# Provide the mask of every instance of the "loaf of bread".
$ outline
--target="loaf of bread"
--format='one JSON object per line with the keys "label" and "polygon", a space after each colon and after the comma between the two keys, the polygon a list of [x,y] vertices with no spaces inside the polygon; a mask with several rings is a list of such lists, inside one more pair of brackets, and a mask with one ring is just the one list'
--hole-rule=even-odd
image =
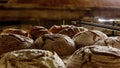
{"label": "loaf of bread", "polygon": [[27,31],[25,31],[21,29],[8,28],[7,29],[3,29],[1,33],[2,34],[8,33],[9,34],[18,34],[19,35],[28,36],[28,35]]}
{"label": "loaf of bread", "polygon": [[44,35],[45,34],[50,34],[50,33],[47,28],[40,26],[34,26],[30,28],[29,33],[31,38],[35,40],[37,38],[40,36]]}
{"label": "loaf of bread", "polygon": [[41,37],[38,38],[38,40],[37,38],[35,42],[36,48],[40,49],[51,50],[49,51],[54,51],[59,55],[61,56],[66,55],[72,54],[76,49],[76,47],[72,39],[69,37],[65,35],[59,34],[52,34],[54,35],[48,34],[46,34]]}
{"label": "loaf of bread", "polygon": [[63,25],[57,26],[59,25],[55,25],[53,26],[48,30],[54,34],[64,34],[72,38],[73,36],[79,32],[87,31],[88,29],[82,27],[78,27],[73,25]]}
{"label": "loaf of bread", "polygon": [[66,28],[58,32],[60,34],[64,34],[72,38],[75,34],[80,33],[78,32],[88,31],[88,29],[81,27],[80,27],[72,26],[74,27]]}
{"label": "loaf of bread", "polygon": [[64,29],[73,27],[73,25],[59,25],[61,26],[57,25],[53,25],[49,30],[51,32],[54,34],[55,34]]}
{"label": "loaf of bread", "polygon": [[52,52],[44,50],[30,49],[21,49],[23,50],[18,50],[6,53],[0,56],[0,68],[66,68],[64,63],[63,62],[55,52]]}
{"label": "loaf of bread", "polygon": [[120,68],[120,49],[114,48],[110,46],[102,46],[98,45],[94,45],[92,46],[88,46],[78,49],[67,61],[67,68]]}
{"label": "loaf of bread", "polygon": [[115,48],[119,48],[120,50],[120,37],[118,36],[114,37],[109,37],[105,39],[103,39],[95,43],[97,45],[110,46],[114,47]]}
{"label": "loaf of bread", "polygon": [[107,38],[107,35],[101,32],[102,31],[94,30],[90,30],[88,31],[80,32],[75,35],[72,39],[73,39],[77,47],[78,48],[86,46],[92,45],[99,40],[106,38]]}
{"label": "loaf of bread", "polygon": [[27,37],[21,35],[13,34],[3,34],[1,35],[0,36],[0,54],[1,54],[12,51],[16,50],[29,48],[32,47],[33,43],[33,40]]}

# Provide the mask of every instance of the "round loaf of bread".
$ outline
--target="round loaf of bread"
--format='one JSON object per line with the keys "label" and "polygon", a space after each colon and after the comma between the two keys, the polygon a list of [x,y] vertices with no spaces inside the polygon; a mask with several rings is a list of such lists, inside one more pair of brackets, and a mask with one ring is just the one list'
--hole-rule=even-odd
{"label": "round loaf of bread", "polygon": [[14,51],[12,52],[6,53],[0,56],[0,68],[66,68],[64,63],[63,62],[55,52],[52,52],[44,50],[30,49],[23,49],[21,50]]}
{"label": "round loaf of bread", "polygon": [[7,33],[10,34],[15,34],[22,35],[28,37],[28,33],[25,31],[21,29],[8,28],[6,29],[2,29],[4,30],[0,33],[3,34]]}
{"label": "round loaf of bread", "polygon": [[102,46],[98,45],[94,45],[92,46],[88,46],[78,49],[67,61],[67,68],[120,68],[120,49],[114,48],[110,46]]}
{"label": "round loaf of bread", "polygon": [[50,34],[50,33],[47,28],[40,26],[34,26],[30,28],[29,33],[31,38],[35,40],[37,38],[40,36],[44,35],[45,34]]}
{"label": "round loaf of bread", "polygon": [[1,54],[15,50],[23,49],[28,48],[30,48],[33,44],[33,40],[27,37],[21,35],[13,34],[2,34],[4,35],[0,35],[0,54]]}
{"label": "round loaf of bread", "polygon": [[88,31],[80,32],[75,35],[72,39],[73,39],[77,47],[78,48],[86,46],[92,45],[99,40],[106,38],[107,38],[107,35],[101,32],[102,31],[94,30],[90,30]]}
{"label": "round loaf of bread", "polygon": [[100,40],[94,44],[98,45],[109,46],[111,46],[117,48],[119,48],[120,50],[120,37],[118,36],[116,37],[109,37],[105,39]]}
{"label": "round loaf of bread", "polygon": [[38,38],[37,40],[36,38],[35,45],[36,43],[36,48],[43,49],[47,50],[54,51],[59,55],[63,56],[64,55],[68,55],[73,53],[76,49],[76,47],[72,39],[69,37],[65,35],[60,34],[56,34],[50,35],[51,34],[47,34],[43,35],[43,36]]}
{"label": "round loaf of bread", "polygon": [[64,34],[72,38],[73,36],[79,32],[88,31],[88,29],[81,27],[80,27],[72,26],[74,27],[66,28],[58,32],[60,34]]}
{"label": "round loaf of bread", "polygon": [[54,25],[48,30],[51,32],[54,34],[55,34],[64,29],[73,27],[73,25],[63,25],[57,26],[59,25]]}

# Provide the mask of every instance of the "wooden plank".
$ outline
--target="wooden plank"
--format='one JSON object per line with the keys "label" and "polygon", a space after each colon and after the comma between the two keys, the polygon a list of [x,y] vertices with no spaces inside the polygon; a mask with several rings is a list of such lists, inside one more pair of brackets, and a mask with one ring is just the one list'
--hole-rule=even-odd
{"label": "wooden plank", "polygon": [[[80,18],[85,16],[96,17],[96,16],[101,17],[116,18],[116,17],[119,18],[120,16],[120,6],[119,8],[120,4],[120,0],[9,0],[9,2],[5,4],[0,4],[0,20],[28,20],[45,19],[60,19],[58,20],[67,19],[80,19]],[[107,9],[109,10],[106,10]]]}
{"label": "wooden plank", "polygon": [[96,7],[107,8],[120,8],[119,5],[120,7],[120,0],[97,0],[97,4]]}
{"label": "wooden plank", "polygon": [[120,8],[119,5],[120,7],[120,0],[9,0],[9,4],[12,4],[10,5],[15,4],[35,4],[39,6],[46,7],[63,7],[67,6],[75,8],[87,7],[91,8],[92,7],[96,7],[100,8],[98,7],[107,8]]}
{"label": "wooden plank", "polygon": [[120,31],[120,27],[112,26],[105,25],[96,23],[93,23],[81,21],[79,24],[87,25],[92,26],[104,28],[112,30]]}
{"label": "wooden plank", "polygon": [[32,20],[45,19],[56,19],[60,20],[65,19],[79,19],[79,18],[84,16],[85,12],[83,11],[52,11],[54,10],[49,11],[45,10],[0,10],[0,20],[13,20],[11,19],[16,20],[14,19],[19,20],[24,20],[24,19],[28,20]]}
{"label": "wooden plank", "polygon": [[95,4],[93,4],[94,2],[93,1],[95,0],[9,0],[10,5],[11,4],[15,4],[15,3],[19,4],[23,3],[21,4],[39,4],[39,6],[50,7],[54,7],[58,6],[56,7],[60,6],[64,7],[65,6],[78,7],[82,7],[80,6],[84,7],[83,6],[87,7],[91,7]]}

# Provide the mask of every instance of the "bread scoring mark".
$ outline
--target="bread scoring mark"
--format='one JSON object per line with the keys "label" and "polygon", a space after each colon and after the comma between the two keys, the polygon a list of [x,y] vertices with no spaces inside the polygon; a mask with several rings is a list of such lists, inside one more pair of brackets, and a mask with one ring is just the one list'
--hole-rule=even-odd
{"label": "bread scoring mark", "polygon": [[84,33],[85,32],[80,32],[76,34],[73,38],[73,39]]}
{"label": "bread scoring mark", "polygon": [[93,35],[93,41],[96,41],[96,38],[101,36],[96,33],[92,31],[88,31],[91,32]]}
{"label": "bread scoring mark", "polygon": [[105,39],[104,42],[106,46],[108,46],[107,39]]}
{"label": "bread scoring mark", "polygon": [[120,44],[120,39],[118,40],[117,38],[116,41],[117,42]]}

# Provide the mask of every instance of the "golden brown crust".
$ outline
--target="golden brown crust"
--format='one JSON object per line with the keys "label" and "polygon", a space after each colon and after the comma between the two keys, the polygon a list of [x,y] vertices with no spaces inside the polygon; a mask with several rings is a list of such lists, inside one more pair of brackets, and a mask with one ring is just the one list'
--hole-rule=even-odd
{"label": "golden brown crust", "polygon": [[54,34],[59,33],[59,31],[63,30],[64,29],[73,27],[73,25],[63,25],[57,26],[59,25],[54,25],[48,30]]}
{"label": "golden brown crust", "polygon": [[56,53],[45,50],[31,49],[21,49],[23,50],[19,50],[7,53],[0,56],[0,68],[66,68],[64,64],[57,54]]}
{"label": "golden brown crust", "polygon": [[33,40],[24,36],[15,34],[2,34],[4,35],[0,35],[0,54],[1,54],[12,51],[20,49],[30,48],[33,44]]}
{"label": "golden brown crust", "polygon": [[66,28],[68,29],[64,29],[59,32],[59,34],[64,34],[72,38],[77,32],[75,34],[74,29],[70,28]]}
{"label": "golden brown crust", "polygon": [[34,40],[40,36],[44,35],[45,34],[50,34],[50,33],[47,28],[40,26],[34,26],[30,28],[29,33],[30,35]]}
{"label": "golden brown crust", "polygon": [[69,28],[66,28],[58,32],[60,34],[64,34],[72,38],[74,35],[80,32],[87,31],[87,29],[85,28],[73,26]]}
{"label": "golden brown crust", "polygon": [[48,30],[54,34],[57,34],[55,33],[60,34],[64,34],[72,38],[73,36],[79,32],[86,31],[87,31],[87,29],[82,27],[78,27],[73,25],[61,25],[59,26],[55,25],[53,26]]}
{"label": "golden brown crust", "polygon": [[120,37],[118,36],[114,37],[109,37],[105,39],[103,39],[95,43],[97,45],[107,46],[111,46],[115,48],[119,48],[120,50]]}
{"label": "golden brown crust", "polygon": [[15,34],[22,35],[28,37],[28,33],[25,31],[21,29],[8,28],[6,29],[5,29],[1,32],[2,34],[6,33],[11,34]]}
{"label": "golden brown crust", "polygon": [[71,56],[67,62],[67,68],[89,68],[87,67],[92,68],[101,68],[99,67],[104,68],[120,68],[120,62],[119,64],[120,60],[120,50],[115,48],[113,48],[109,46],[104,46],[96,45],[92,45],[94,46],[89,46],[82,48],[78,50]]}
{"label": "golden brown crust", "polygon": [[94,30],[90,30],[88,31],[80,32],[75,35],[72,39],[73,39],[78,48],[86,46],[92,45],[99,40],[106,38],[107,38],[107,35],[101,32],[102,31]]}
{"label": "golden brown crust", "polygon": [[50,35],[51,34],[47,34],[43,36],[38,38],[39,39],[36,39],[35,43],[38,48],[42,49],[51,50],[49,51],[54,51],[59,55],[68,55],[73,53],[76,49],[76,47],[72,39],[69,37],[65,35],[60,34],[56,34]]}

